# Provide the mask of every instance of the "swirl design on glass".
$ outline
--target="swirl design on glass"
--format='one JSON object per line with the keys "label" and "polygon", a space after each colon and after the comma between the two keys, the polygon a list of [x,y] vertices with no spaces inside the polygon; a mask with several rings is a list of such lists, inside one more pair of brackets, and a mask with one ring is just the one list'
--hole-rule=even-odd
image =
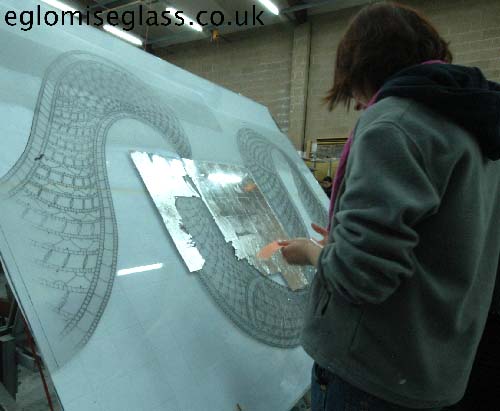
{"label": "swirl design on glass", "polygon": [[0,181],[0,198],[5,207],[15,211],[9,216],[27,236],[24,252],[39,269],[39,274],[30,279],[52,290],[49,294],[54,302],[52,307],[63,320],[60,325],[52,325],[67,348],[65,355],[58,352],[56,357],[69,357],[73,350],[87,342],[95,330],[110,297],[115,276],[118,242],[117,226],[106,168],[105,148],[108,131],[113,124],[122,119],[135,119],[157,130],[177,153],[184,157],[191,157],[191,148],[179,122],[170,108],[145,84],[133,75],[107,60],[85,52],[70,52],[60,56],[47,71],[40,90],[29,140],[23,154],[14,166]]}

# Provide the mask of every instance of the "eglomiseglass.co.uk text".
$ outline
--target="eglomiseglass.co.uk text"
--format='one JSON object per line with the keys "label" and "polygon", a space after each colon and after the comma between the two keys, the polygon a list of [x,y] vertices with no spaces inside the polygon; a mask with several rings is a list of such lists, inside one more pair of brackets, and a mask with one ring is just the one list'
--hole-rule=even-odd
{"label": "eglomiseglass.co.uk text", "polygon": [[37,26],[76,25],[86,25],[100,27],[106,25],[118,27],[125,31],[131,31],[138,26],[153,26],[158,27],[179,26],[209,27],[232,26],[260,26],[264,25],[262,18],[265,12],[258,9],[256,5],[252,6],[251,10],[244,10],[236,11],[230,17],[221,11],[213,11],[203,10],[199,11],[192,16],[188,16],[183,10],[166,9],[160,12],[139,5],[135,11],[103,10],[93,10],[89,8],[82,11],[45,10],[39,4],[36,8],[23,10],[10,10],[5,12],[3,22],[12,27],[18,27],[24,31],[28,31]]}

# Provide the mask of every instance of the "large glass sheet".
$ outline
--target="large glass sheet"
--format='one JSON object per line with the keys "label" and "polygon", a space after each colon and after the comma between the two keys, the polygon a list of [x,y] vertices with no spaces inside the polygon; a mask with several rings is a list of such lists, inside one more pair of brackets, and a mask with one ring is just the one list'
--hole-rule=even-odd
{"label": "large glass sheet", "polygon": [[[308,387],[311,361],[298,346],[307,288],[295,292],[264,275],[245,258],[239,259],[219,228],[203,199],[195,194],[177,198],[176,208],[204,263],[196,275],[190,275],[130,158],[130,151],[153,152],[166,158],[181,158],[247,167],[287,236],[310,236],[309,221],[325,224],[327,200],[286,137],[277,129],[266,108],[181,70],[98,30],[75,26],[36,26],[26,32],[19,26],[0,25],[0,75],[0,133],[7,142],[2,149],[0,173],[0,252],[11,284],[22,307],[66,411],[169,410],[234,410],[239,403],[243,409],[287,411]],[[36,10],[37,1],[3,0],[0,4],[0,16],[10,11]],[[313,273],[305,271],[308,281]],[[49,9],[41,3],[42,12]]]}

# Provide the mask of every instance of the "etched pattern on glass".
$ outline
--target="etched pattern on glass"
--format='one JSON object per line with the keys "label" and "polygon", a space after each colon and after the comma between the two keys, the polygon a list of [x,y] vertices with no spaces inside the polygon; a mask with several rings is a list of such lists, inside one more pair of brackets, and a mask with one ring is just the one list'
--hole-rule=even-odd
{"label": "etched pattern on glass", "polygon": [[278,154],[286,161],[292,172],[294,181],[300,194],[300,199],[311,219],[318,224],[326,226],[328,219],[327,211],[311,188],[309,184],[299,170],[296,163],[280,148],[263,136],[252,129],[244,128],[239,131],[237,137],[239,149],[244,165],[248,167],[265,196],[276,214],[280,217],[280,221],[290,237],[307,237],[307,229],[300,215],[276,169],[273,155]]}
{"label": "etched pattern on glass", "polygon": [[[213,218],[201,199],[195,198],[178,198],[176,205],[184,224],[205,260],[205,265],[198,276],[214,299],[232,321],[255,338],[267,344],[285,348],[299,346],[304,312],[308,296],[308,288],[294,292],[262,275],[245,260],[237,261],[233,247],[226,242],[222,234],[213,223]],[[263,136],[253,130],[246,128],[239,131],[237,138],[240,154],[244,162],[289,236],[294,237],[307,236],[307,229],[285,186],[282,181],[274,164],[273,153],[278,153],[283,156],[292,171],[294,181],[301,195],[300,200],[313,221],[325,225],[327,221],[327,211],[300,172],[296,164],[286,153]],[[312,280],[314,269],[305,270],[308,280]]]}
{"label": "etched pattern on glass", "polygon": [[61,55],[51,66],[44,77],[36,107],[31,133],[25,151],[12,169],[0,181],[0,199],[5,211],[0,219],[11,226],[16,225],[19,233],[25,236],[25,248],[19,251],[39,267],[38,273],[23,273],[24,282],[31,281],[52,289],[53,308],[63,320],[57,328],[68,346],[66,352],[58,352],[56,358],[68,358],[73,350],[88,341],[96,327],[110,297],[115,274],[118,242],[116,222],[106,168],[105,149],[106,137],[111,126],[120,119],[133,118],[155,128],[181,156],[190,157],[191,149],[179,123],[172,112],[153,91],[133,75],[103,58],[83,52],[72,52]]}
{"label": "etched pattern on glass", "polygon": [[[191,146],[175,114],[155,92],[129,72],[105,59],[85,52],[70,52],[60,56],[47,71],[40,90],[29,140],[25,151],[16,164],[0,181],[0,198],[4,209],[0,217],[0,223],[25,241],[21,248],[13,251],[16,255],[27,256],[37,271],[23,272],[22,281],[30,287],[30,293],[40,287],[48,289],[54,312],[61,319],[60,324],[43,324],[58,331],[61,338],[50,343],[66,347],[53,355],[57,362],[70,358],[75,349],[86,343],[96,328],[110,298],[116,269],[118,234],[106,167],[105,148],[107,134],[111,127],[120,119],[134,119],[156,129],[180,157],[191,158]],[[268,344],[283,347],[298,346],[307,289],[295,293],[263,276],[248,263],[237,259],[231,246],[227,244],[204,203],[198,198],[179,198],[176,206],[206,263],[198,276],[216,302],[233,322],[255,338]],[[237,136],[241,155],[289,236],[303,236],[307,234],[306,227],[273,165],[272,151],[279,152],[287,159],[306,209],[316,222],[326,222],[326,211],[292,161],[283,151],[259,134],[249,129],[242,129]],[[306,274],[310,280],[312,273],[310,269]]]}
{"label": "etched pattern on glass", "polygon": [[240,328],[258,340],[272,346],[290,348],[298,345],[303,321],[303,316],[309,288],[294,292],[287,287],[274,282],[271,278],[265,277],[246,260],[237,260],[233,246],[227,242],[215,223],[209,210],[200,198],[185,198],[177,198],[176,205],[184,225],[192,237],[205,261],[203,269],[199,271],[198,276],[210,294],[229,318]]}

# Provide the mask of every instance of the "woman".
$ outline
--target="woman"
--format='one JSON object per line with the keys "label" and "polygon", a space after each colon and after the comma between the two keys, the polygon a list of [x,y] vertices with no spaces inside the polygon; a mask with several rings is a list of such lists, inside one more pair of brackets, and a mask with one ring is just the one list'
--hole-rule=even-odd
{"label": "woman", "polygon": [[368,107],[361,116],[349,144],[345,169],[339,168],[332,198],[334,206],[327,243],[322,247],[307,238],[282,242],[282,254],[290,264],[317,266],[302,336],[302,345],[315,361],[312,384],[313,410],[353,411],[426,409],[439,410],[459,401],[463,396],[491,303],[500,254],[500,161],[500,94],[478,69],[452,65],[452,57],[447,44],[428,21],[415,10],[396,4],[382,3],[365,7],[354,17],[338,47],[333,86],[328,96],[330,108],[353,101]]}

